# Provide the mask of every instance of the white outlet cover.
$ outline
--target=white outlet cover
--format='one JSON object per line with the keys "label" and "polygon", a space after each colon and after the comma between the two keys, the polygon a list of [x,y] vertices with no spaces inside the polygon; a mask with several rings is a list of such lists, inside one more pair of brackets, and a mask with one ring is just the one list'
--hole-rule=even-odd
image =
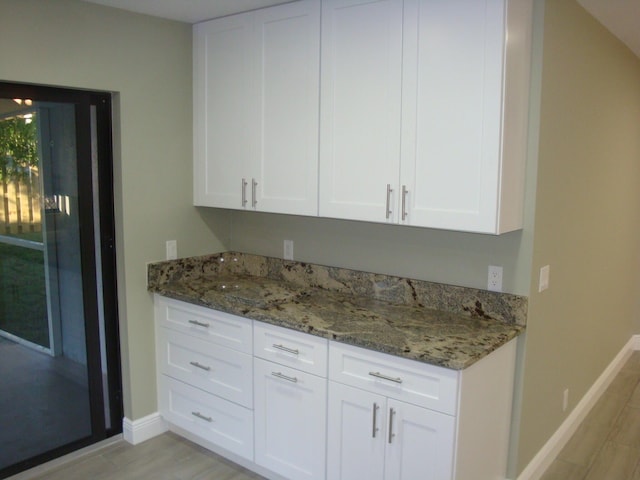
{"label": "white outlet cover", "polygon": [[502,292],[503,268],[500,266],[494,266],[490,265],[488,268],[488,275],[487,290],[497,292]]}
{"label": "white outlet cover", "polygon": [[284,250],[283,254],[284,260],[294,260],[294,254],[293,252],[294,244],[293,240],[284,240]]}

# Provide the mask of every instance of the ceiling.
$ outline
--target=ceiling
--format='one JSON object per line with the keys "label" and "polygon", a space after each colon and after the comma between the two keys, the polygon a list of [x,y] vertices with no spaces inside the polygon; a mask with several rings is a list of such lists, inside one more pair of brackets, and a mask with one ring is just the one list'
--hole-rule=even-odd
{"label": "ceiling", "polygon": [[159,17],[190,23],[194,23],[215,18],[283,3],[291,2],[292,0],[168,0],[84,0],[94,3]]}
{"label": "ceiling", "polygon": [[[150,15],[189,23],[193,23],[232,14],[278,4],[287,3],[292,0],[143,0],[84,0],[90,2]],[[588,11],[633,51],[640,58],[640,0],[576,0]]]}
{"label": "ceiling", "polygon": [[634,52],[636,56],[640,57],[640,0],[577,0],[579,3]]}

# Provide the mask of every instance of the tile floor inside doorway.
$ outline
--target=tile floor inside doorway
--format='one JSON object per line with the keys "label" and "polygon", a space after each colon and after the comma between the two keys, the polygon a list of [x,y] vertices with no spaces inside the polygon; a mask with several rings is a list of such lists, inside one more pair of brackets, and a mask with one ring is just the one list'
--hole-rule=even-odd
{"label": "tile floor inside doorway", "polygon": [[45,353],[39,352],[0,337],[0,470],[38,454],[91,434],[88,393],[83,369],[75,363],[63,358],[54,358]]}

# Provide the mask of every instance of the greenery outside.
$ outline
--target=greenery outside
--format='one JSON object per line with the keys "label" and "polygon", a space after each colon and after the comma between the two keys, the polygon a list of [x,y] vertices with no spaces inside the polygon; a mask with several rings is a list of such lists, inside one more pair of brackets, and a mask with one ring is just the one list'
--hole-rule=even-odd
{"label": "greenery outside", "polygon": [[[29,341],[48,348],[49,344],[44,267],[44,255],[42,251],[0,243],[0,329]],[[23,235],[30,240],[38,240],[39,233],[34,233]]]}
{"label": "greenery outside", "polygon": [[[46,302],[44,252],[0,242],[0,329],[27,340],[49,348],[48,324]],[[0,120],[0,179],[2,199],[2,226],[0,234],[8,234],[13,237],[42,243],[41,225],[37,225],[33,232],[23,232],[12,228],[12,217],[8,214],[11,200],[7,195],[9,183],[31,182],[34,171],[37,173],[38,164],[36,123],[33,118],[15,117]]]}

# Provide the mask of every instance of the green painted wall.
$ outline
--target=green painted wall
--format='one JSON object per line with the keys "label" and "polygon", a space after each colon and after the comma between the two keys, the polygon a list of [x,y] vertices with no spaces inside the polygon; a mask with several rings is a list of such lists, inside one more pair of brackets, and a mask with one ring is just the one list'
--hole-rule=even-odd
{"label": "green painted wall", "polygon": [[192,206],[192,120],[191,29],[189,25],[144,16],[73,0],[0,0],[0,80],[110,91],[115,92],[114,144],[118,279],[123,365],[125,414],[128,418],[137,419],[156,411],[154,340],[152,300],[145,287],[146,262],[164,259],[164,240],[177,238],[179,254],[185,256],[223,250],[224,235],[229,231],[226,213],[217,211],[197,212]]}
{"label": "green painted wall", "polygon": [[[630,338],[637,332],[640,253],[640,60],[573,0],[547,0],[544,9],[544,23],[537,192],[530,304],[522,385],[522,407],[519,440],[518,471],[522,471]],[[542,293],[537,292],[539,268],[547,264],[551,266],[550,289]],[[569,409],[562,413],[562,396],[565,388],[569,389]]]}

